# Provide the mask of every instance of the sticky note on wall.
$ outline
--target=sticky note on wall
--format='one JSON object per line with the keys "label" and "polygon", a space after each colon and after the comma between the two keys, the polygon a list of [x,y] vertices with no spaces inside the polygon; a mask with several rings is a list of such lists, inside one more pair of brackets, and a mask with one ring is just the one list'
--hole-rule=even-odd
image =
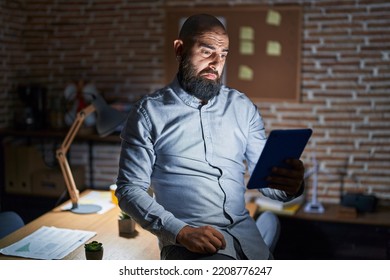
{"label": "sticky note on wall", "polygon": [[239,30],[240,42],[240,46],[239,51],[241,55],[253,55],[254,53],[254,28],[253,28],[249,26],[241,26]]}
{"label": "sticky note on wall", "polygon": [[249,67],[245,65],[240,65],[239,68],[238,78],[241,80],[244,80],[249,81],[253,80],[253,70]]}
{"label": "sticky note on wall", "polygon": [[272,10],[269,10],[267,14],[266,21],[267,24],[276,26],[280,26],[282,18],[280,13],[276,11]]}
{"label": "sticky note on wall", "polygon": [[267,42],[266,51],[267,55],[272,56],[280,56],[282,52],[282,47],[280,43],[276,41],[269,41]]}
{"label": "sticky note on wall", "polygon": [[248,26],[244,26],[240,27],[240,39],[243,40],[254,40],[254,29],[252,27]]}
{"label": "sticky note on wall", "polygon": [[241,41],[240,44],[240,54],[246,55],[250,55],[254,54],[254,46],[253,42],[249,41]]}

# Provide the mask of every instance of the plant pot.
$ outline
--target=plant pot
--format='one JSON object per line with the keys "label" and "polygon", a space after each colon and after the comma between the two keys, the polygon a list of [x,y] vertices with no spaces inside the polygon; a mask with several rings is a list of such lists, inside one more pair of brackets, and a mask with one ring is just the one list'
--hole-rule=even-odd
{"label": "plant pot", "polygon": [[134,220],[130,218],[131,219],[124,219],[118,220],[119,234],[121,236],[132,236],[136,233],[135,228],[135,224],[136,224]]}
{"label": "plant pot", "polygon": [[103,258],[103,252],[104,250],[102,249],[98,251],[89,251],[85,250],[85,255],[87,260],[102,260]]}

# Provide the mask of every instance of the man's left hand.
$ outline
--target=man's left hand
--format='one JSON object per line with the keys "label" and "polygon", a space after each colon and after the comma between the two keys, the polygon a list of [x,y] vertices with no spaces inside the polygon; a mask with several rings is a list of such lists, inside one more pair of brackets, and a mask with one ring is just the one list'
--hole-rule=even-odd
{"label": "man's left hand", "polygon": [[287,168],[273,167],[271,176],[267,177],[267,180],[269,183],[270,188],[278,189],[284,191],[289,195],[296,195],[299,191],[302,185],[304,178],[304,173],[305,169],[302,161],[298,159],[287,159],[286,162],[291,168]]}

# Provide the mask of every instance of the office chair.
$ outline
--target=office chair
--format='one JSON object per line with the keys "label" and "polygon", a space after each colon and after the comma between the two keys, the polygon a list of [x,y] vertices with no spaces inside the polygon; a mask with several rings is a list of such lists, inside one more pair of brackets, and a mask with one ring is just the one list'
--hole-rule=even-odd
{"label": "office chair", "polygon": [[257,226],[263,238],[271,253],[273,253],[280,235],[280,222],[278,218],[273,212],[269,211],[265,211],[257,218],[256,223]]}
{"label": "office chair", "polygon": [[5,212],[0,212],[0,239],[15,231],[20,228],[24,226],[24,222],[20,216],[15,212],[11,211],[3,211]]}

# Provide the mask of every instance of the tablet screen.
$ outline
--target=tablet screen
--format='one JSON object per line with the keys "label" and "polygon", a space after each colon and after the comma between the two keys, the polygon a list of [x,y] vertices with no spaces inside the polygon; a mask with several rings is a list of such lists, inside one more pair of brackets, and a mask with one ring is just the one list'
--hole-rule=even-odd
{"label": "tablet screen", "polygon": [[264,188],[268,187],[268,183],[266,179],[271,173],[272,167],[283,167],[288,168],[288,165],[284,161],[289,158],[299,159],[308,141],[312,134],[312,129],[287,129],[285,130],[275,130],[271,131],[258,161],[247,185],[248,189]]}

